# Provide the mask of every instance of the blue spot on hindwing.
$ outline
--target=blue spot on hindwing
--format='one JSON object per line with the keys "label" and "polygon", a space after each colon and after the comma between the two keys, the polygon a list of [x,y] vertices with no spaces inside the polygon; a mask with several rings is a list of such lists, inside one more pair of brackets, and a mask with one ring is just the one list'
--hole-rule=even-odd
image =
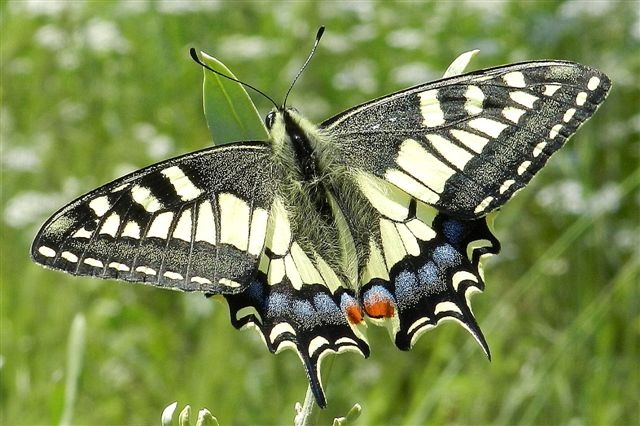
{"label": "blue spot on hindwing", "polygon": [[346,322],[344,315],[331,296],[325,293],[318,293],[313,297],[313,302],[319,315],[321,315],[324,322],[331,324],[341,324]]}
{"label": "blue spot on hindwing", "polygon": [[443,267],[447,268],[453,266],[459,265],[461,256],[460,252],[450,245],[447,244],[436,247],[433,252],[432,257],[434,261],[439,267],[443,268]]}
{"label": "blue spot on hindwing", "polygon": [[415,272],[405,269],[398,273],[394,280],[395,288],[395,295],[400,306],[403,306],[409,304],[413,304],[420,291],[420,284]]}
{"label": "blue spot on hindwing", "polygon": [[443,234],[448,242],[452,243],[453,245],[457,245],[461,242],[464,235],[464,227],[462,223],[458,221],[453,219],[446,220],[442,222],[442,230]]}

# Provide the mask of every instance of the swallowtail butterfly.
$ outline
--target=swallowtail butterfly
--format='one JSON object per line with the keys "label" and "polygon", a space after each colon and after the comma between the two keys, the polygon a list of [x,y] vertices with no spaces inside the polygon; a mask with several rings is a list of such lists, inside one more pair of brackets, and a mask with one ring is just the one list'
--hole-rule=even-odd
{"label": "swallowtail butterfly", "polygon": [[73,274],[143,283],[165,288],[222,296],[227,300],[233,327],[255,326],[271,353],[290,347],[300,356],[318,405],[327,405],[320,377],[320,362],[325,354],[355,351],[367,357],[370,351],[365,334],[366,320],[387,327],[398,349],[408,350],[424,332],[447,320],[455,320],[468,330],[489,357],[489,349],[469,305],[470,294],[484,289],[480,258],[499,252],[500,244],[489,228],[486,218],[526,185],[548,160],[600,106],[611,87],[605,74],[577,63],[551,60],[526,62],[485,69],[415,86],[356,106],[316,125],[285,104],[266,115],[269,140],[240,142],[206,149],[151,165],[87,193],[55,213],[41,228],[30,251],[36,263]]}

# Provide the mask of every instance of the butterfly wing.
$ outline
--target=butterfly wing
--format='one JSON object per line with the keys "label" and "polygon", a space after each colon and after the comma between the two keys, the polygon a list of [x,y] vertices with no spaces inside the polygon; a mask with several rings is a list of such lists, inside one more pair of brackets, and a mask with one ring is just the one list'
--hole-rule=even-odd
{"label": "butterfly wing", "polygon": [[232,324],[238,329],[248,326],[257,328],[269,350],[274,353],[287,348],[295,350],[304,365],[310,385],[319,406],[326,407],[326,400],[321,380],[320,365],[323,357],[329,353],[356,352],[365,357],[369,357],[369,347],[364,334],[361,311],[354,292],[347,287],[344,281],[314,247],[308,243],[304,244],[292,223],[292,215],[281,198],[276,196],[270,215],[265,248],[260,260],[259,271],[242,293],[224,295],[230,306]]}
{"label": "butterfly wing", "polygon": [[32,258],[42,265],[74,274],[117,279],[185,290],[213,293],[231,293],[242,291],[246,282],[257,270],[259,256],[263,249],[269,210],[273,201],[276,180],[270,161],[270,150],[265,143],[247,143],[204,150],[153,165],[107,184],[79,198],[60,210],[45,223],[34,240],[31,251]]}
{"label": "butterfly wing", "polygon": [[477,218],[501,206],[529,181],[604,100],[610,87],[610,80],[599,71],[579,64],[561,61],[537,61],[504,66],[456,76],[414,87],[355,107],[324,122],[321,127],[337,141],[336,148],[348,164],[384,179],[418,199],[458,218]]}
{"label": "butterfly wing", "polygon": [[482,256],[498,253],[500,247],[484,216],[502,205],[529,181],[603,101],[610,87],[609,78],[596,70],[568,62],[547,61],[517,64],[470,73],[414,87],[355,107],[326,121],[320,126],[333,140],[332,148],[351,172],[353,182],[375,211],[372,228],[360,233],[360,297],[365,313],[388,327],[399,349],[409,349],[421,334],[444,320],[456,320],[469,330],[489,356],[489,350],[469,306],[469,295],[484,288],[480,260]]}
{"label": "butterfly wing", "polygon": [[188,291],[200,291],[210,295],[223,295],[229,303],[232,324],[237,328],[252,326],[259,331],[269,350],[274,353],[286,348],[295,349],[302,361],[316,398],[321,406],[327,405],[320,378],[320,361],[328,353],[349,350],[368,356],[369,348],[363,335],[345,313],[358,307],[353,291],[349,291],[326,261],[307,244],[303,250],[291,225],[291,213],[278,193],[283,178],[273,160],[270,145],[256,142],[227,145],[197,152],[156,164],[109,183],[79,198],[62,209],[46,222],[35,238],[31,252],[33,259],[42,265],[74,274],[117,279]]}
{"label": "butterfly wing", "polygon": [[397,347],[408,351],[424,332],[436,326],[443,320],[455,320],[468,330],[489,357],[489,348],[473,315],[470,304],[470,295],[484,289],[481,265],[482,257],[500,252],[500,244],[489,229],[486,218],[461,220],[442,213],[389,183],[369,175],[366,180],[361,176],[358,182],[378,214],[369,235],[368,249],[361,252],[366,253],[361,275],[360,301],[366,314],[376,322],[387,327]]}

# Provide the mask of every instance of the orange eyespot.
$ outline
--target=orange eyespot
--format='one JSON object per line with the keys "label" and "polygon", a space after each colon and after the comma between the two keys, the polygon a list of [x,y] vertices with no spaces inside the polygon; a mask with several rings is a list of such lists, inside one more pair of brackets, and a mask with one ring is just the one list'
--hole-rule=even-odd
{"label": "orange eyespot", "polygon": [[390,318],[394,315],[395,309],[394,304],[388,299],[376,299],[378,300],[368,301],[364,304],[366,314],[373,318]]}
{"label": "orange eyespot", "polygon": [[348,321],[352,324],[358,324],[363,321],[364,318],[363,313],[359,306],[355,303],[353,303],[346,307],[345,312],[346,310],[346,314]]}

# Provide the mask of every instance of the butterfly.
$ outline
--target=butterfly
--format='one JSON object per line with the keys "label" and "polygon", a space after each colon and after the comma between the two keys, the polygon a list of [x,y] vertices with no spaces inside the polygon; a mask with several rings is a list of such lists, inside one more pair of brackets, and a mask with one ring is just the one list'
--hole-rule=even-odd
{"label": "butterfly", "polygon": [[489,357],[489,348],[469,306],[470,295],[484,289],[481,258],[500,252],[500,243],[490,230],[487,216],[503,205],[533,177],[605,100],[611,85],[607,76],[595,69],[572,62],[551,60],[518,63],[462,74],[419,85],[355,106],[316,125],[285,103],[268,113],[265,122],[270,135],[267,141],[247,141],[212,147],[154,164],[95,189],[60,209],[43,225],[32,244],[31,255],[36,263],[72,274],[122,280],[221,297],[227,300],[234,328],[255,327],[271,353],[293,348],[301,359],[318,406],[327,406],[320,373],[321,360],[328,354],[354,351],[368,358],[370,351],[365,332],[367,323],[386,326],[397,348],[408,351],[423,333],[446,320],[454,320],[468,330]]}

